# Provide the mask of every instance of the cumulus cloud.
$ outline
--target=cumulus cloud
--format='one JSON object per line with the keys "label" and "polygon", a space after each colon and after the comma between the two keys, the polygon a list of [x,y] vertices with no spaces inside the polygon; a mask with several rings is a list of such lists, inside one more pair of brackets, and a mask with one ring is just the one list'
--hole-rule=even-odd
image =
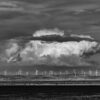
{"label": "cumulus cloud", "polygon": [[17,53],[18,53],[19,46],[15,43],[12,43],[10,48],[8,49],[6,49],[6,53],[8,58],[8,62],[12,61]]}
{"label": "cumulus cloud", "polygon": [[60,30],[56,28],[54,29],[47,29],[49,30],[45,29],[36,31],[33,35],[33,37],[37,37],[46,36],[55,35],[60,36],[64,36],[64,31],[60,31]]}
{"label": "cumulus cloud", "polygon": [[3,60],[8,62],[15,61],[17,60],[15,60],[17,56],[20,49],[20,45],[19,47],[18,43],[16,39],[10,39],[12,40],[7,40],[4,45],[4,47],[2,51],[2,54],[0,56],[1,60],[3,61]]}
{"label": "cumulus cloud", "polygon": [[[39,64],[40,63],[45,63],[61,65],[87,65],[87,61],[86,63],[85,61],[81,59],[85,52],[86,53],[91,53],[89,52],[96,53],[98,50],[98,43],[96,42],[83,41],[79,42],[71,41],[73,42],[66,42],[60,43],[56,42],[48,43],[44,41],[37,41],[39,40],[35,41],[33,40],[29,42],[26,46],[20,53],[20,55],[23,61],[32,61]],[[65,61],[63,59],[64,57]]]}
{"label": "cumulus cloud", "polygon": [[94,40],[94,38],[89,35],[76,34],[72,34],[69,36],[73,37],[86,38]]}
{"label": "cumulus cloud", "polygon": [[[6,60],[7,62],[18,61],[31,61],[35,63],[33,64],[39,64],[44,63],[62,65],[72,65],[70,64],[77,65],[85,65],[89,64],[83,60],[85,54],[94,54],[100,51],[100,44],[96,41],[90,36],[86,35],[70,35],[70,37],[73,37],[82,38],[82,40],[80,41],[74,41],[76,40],[68,41],[62,41],[64,42],[56,41],[51,41],[49,42],[41,40],[30,40],[30,39],[26,42],[25,42],[24,46],[20,45],[19,44],[17,39],[17,41],[13,39],[9,41],[7,48],[5,50]],[[61,37],[65,37],[64,32],[56,29],[57,30],[53,29],[55,30],[45,30],[36,31],[33,35],[33,37],[37,37],[57,35]],[[93,39],[93,41],[86,40],[84,39],[83,41],[83,38],[86,38]],[[42,31],[42,33],[40,32]],[[52,38],[51,36],[50,38]]]}
{"label": "cumulus cloud", "polygon": [[66,34],[66,36],[63,30],[60,30],[56,28],[54,29],[45,29],[39,30],[34,33],[33,34],[33,38],[37,40],[51,41],[59,41],[57,42],[66,41],[78,41],[85,40],[89,40],[93,41],[95,39],[93,37],[89,35],[75,34]]}
{"label": "cumulus cloud", "polygon": [[98,43],[96,42],[83,41],[77,42],[73,41],[69,42],[57,43],[59,42],[48,43],[40,41],[36,40],[38,41],[30,41],[28,46],[26,46],[26,47],[22,52],[22,54],[26,54],[26,55],[31,52],[33,52],[34,55],[38,57],[41,57],[48,56],[48,55],[55,58],[58,58],[62,55],[68,56],[72,55],[81,56],[85,53],[88,52],[95,52],[94,47],[97,47]]}

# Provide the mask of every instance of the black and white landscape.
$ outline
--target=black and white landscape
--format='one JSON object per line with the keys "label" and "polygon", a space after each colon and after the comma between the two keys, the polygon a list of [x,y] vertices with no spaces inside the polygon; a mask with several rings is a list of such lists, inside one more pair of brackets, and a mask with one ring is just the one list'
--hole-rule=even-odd
{"label": "black and white landscape", "polygon": [[83,1],[77,0],[0,0],[0,70],[1,84],[7,84],[14,81],[19,82],[15,84],[22,84],[23,82],[28,84],[32,83],[33,84],[60,84],[96,84],[100,84],[100,46],[100,18],[99,20],[100,14],[100,0],[81,0]]}

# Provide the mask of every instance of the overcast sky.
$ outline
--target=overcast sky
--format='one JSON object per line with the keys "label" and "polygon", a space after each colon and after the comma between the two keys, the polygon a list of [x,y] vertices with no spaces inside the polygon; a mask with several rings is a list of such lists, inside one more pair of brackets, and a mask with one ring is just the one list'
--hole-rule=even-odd
{"label": "overcast sky", "polygon": [[[13,38],[21,36],[32,36],[35,31],[43,29],[52,29],[57,28],[63,31],[64,31],[65,35],[68,33],[73,34],[88,34],[94,37],[95,39],[100,41],[100,1],[98,0],[0,0],[0,40],[6,39],[9,38]],[[100,58],[100,56],[97,55],[97,56],[92,57],[89,59],[94,60],[98,57],[99,60]]]}
{"label": "overcast sky", "polygon": [[84,1],[76,0],[0,0],[0,39],[8,38],[10,37],[14,37],[22,35],[29,35],[33,34],[35,30],[46,28],[54,28],[56,27],[66,31],[66,33],[84,33],[84,34],[88,32],[88,33],[92,33],[98,40],[100,35],[95,33],[99,33],[100,29],[100,1],[98,0],[82,0]]}

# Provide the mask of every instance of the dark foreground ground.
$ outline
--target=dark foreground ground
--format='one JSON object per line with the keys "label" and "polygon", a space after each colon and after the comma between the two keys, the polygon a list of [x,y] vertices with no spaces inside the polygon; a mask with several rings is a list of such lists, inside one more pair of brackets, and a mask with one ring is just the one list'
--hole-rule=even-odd
{"label": "dark foreground ground", "polygon": [[22,87],[21,86],[17,87],[19,86],[15,87],[11,86],[12,87],[0,87],[0,100],[99,100],[100,98],[100,87],[95,87],[97,86],[93,87],[78,86],[76,87],[77,86],[61,87],[51,87],[47,86],[43,87],[24,87],[26,86]]}

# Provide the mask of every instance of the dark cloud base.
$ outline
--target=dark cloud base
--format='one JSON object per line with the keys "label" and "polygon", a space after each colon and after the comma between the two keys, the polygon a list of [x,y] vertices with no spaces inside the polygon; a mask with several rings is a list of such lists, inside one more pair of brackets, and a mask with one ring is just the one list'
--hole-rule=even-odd
{"label": "dark cloud base", "polygon": [[29,38],[32,40],[37,40],[48,41],[55,42],[53,41],[59,42],[63,42],[74,41],[79,42],[83,40],[90,41],[94,41],[94,40],[87,38],[74,37],[68,36],[63,37],[59,36],[55,36],[57,35],[53,36],[47,36],[35,37]]}

